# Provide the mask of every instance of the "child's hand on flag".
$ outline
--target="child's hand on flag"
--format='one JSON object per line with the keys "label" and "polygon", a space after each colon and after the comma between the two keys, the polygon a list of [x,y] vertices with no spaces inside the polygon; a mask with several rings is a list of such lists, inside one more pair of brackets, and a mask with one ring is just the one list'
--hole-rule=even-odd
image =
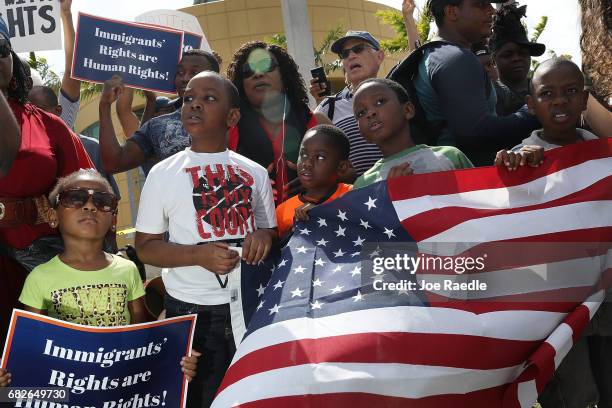
{"label": "child's hand on flag", "polygon": [[501,150],[497,152],[494,164],[499,167],[505,166],[509,171],[516,170],[518,167],[528,165],[531,167],[538,167],[543,161],[544,150],[543,147],[532,145],[527,145],[522,147],[519,151],[515,152],[507,150]]}

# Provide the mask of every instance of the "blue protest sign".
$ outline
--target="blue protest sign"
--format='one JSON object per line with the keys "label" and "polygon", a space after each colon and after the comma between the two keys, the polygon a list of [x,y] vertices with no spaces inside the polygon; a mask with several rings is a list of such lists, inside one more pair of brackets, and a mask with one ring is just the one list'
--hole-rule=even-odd
{"label": "blue protest sign", "polygon": [[203,37],[202,35],[185,32],[184,31],[183,46],[183,53],[192,49],[201,49],[202,41],[203,41]]}
{"label": "blue protest sign", "polygon": [[[190,352],[196,316],[185,316],[137,325],[113,327],[94,327],[78,325],[24,311],[14,310],[1,366],[12,374],[11,386],[15,389],[26,387],[58,388],[65,391],[69,402],[68,406],[75,408],[137,408],[158,406],[184,407],[187,384],[180,367],[181,358]],[[47,399],[39,399],[40,405],[25,400],[13,402],[13,407],[39,407]]]}
{"label": "blue protest sign", "polygon": [[136,88],[169,93],[175,92],[174,80],[177,65],[181,57],[183,32],[171,29],[112,20],[80,13],[78,21],[73,59],[72,77],[80,80],[101,83],[108,79],[114,74],[119,74],[126,85]]}

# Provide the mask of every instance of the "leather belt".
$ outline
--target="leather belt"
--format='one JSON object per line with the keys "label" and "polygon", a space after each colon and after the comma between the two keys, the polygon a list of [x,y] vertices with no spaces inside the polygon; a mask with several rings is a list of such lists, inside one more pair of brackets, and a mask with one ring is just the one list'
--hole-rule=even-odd
{"label": "leather belt", "polygon": [[48,222],[48,211],[50,207],[45,196],[39,196],[39,197],[20,199],[12,197],[0,197],[0,228],[5,227],[14,227],[25,224],[31,226]]}

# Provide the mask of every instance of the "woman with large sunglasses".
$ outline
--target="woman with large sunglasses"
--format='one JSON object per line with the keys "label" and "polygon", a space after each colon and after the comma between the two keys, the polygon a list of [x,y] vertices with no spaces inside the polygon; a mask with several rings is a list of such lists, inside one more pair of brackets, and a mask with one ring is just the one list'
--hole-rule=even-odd
{"label": "woman with large sunglasses", "polygon": [[282,48],[259,41],[253,41],[245,44],[235,53],[227,71],[227,76],[238,89],[241,99],[241,118],[237,127],[230,129],[229,147],[268,169],[277,191],[276,200],[277,204],[287,199],[293,191],[286,189],[287,184],[295,185],[297,178],[296,165],[300,143],[306,130],[320,123],[332,124],[325,115],[312,113],[308,106],[308,99],[304,82],[292,57]]}
{"label": "woman with large sunglasses", "polygon": [[[0,180],[0,322],[0,340],[4,337],[11,310],[15,306],[26,274],[36,266],[49,260],[61,250],[62,242],[57,232],[47,223],[46,214],[49,207],[46,197],[58,179],[82,168],[94,168],[77,136],[66,127],[62,120],[28,103],[27,98],[27,78],[24,67],[19,58],[12,49],[8,29],[0,17],[0,92],[4,95],[20,129],[21,139],[16,155]],[[0,123],[0,133],[9,124]]]}

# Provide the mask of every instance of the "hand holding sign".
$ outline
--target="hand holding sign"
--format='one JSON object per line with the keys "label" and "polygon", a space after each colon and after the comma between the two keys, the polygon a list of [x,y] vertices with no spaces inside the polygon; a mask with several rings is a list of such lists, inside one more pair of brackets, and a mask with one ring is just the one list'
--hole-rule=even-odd
{"label": "hand holding sign", "polygon": [[147,26],[141,24],[116,21],[79,13],[76,41],[72,67],[72,78],[102,83],[115,73],[121,74],[125,86],[169,93],[175,92],[174,79],[182,50],[183,32],[166,28]]}
{"label": "hand holding sign", "polygon": [[[186,394],[186,381],[194,375],[200,353],[193,351],[190,357],[182,357],[190,348],[196,316],[183,316],[156,322],[120,327],[94,327],[78,325],[23,311],[14,310],[10,326],[10,331],[0,370],[0,386],[7,386],[10,378],[12,387],[61,387],[69,393],[70,407],[126,408],[151,407],[155,406],[182,407]],[[42,406],[44,399],[35,399],[26,406]]]}
{"label": "hand holding sign", "polygon": [[122,80],[121,76],[115,74],[109,80],[105,81],[102,93],[100,99],[100,104],[107,104],[109,105],[115,102],[123,92],[125,87]]}
{"label": "hand holding sign", "polygon": [[180,364],[182,368],[182,372],[184,373],[186,377],[188,382],[189,382],[196,376],[197,372],[197,365],[199,357],[201,357],[202,354],[192,348],[190,356],[184,356],[182,359]]}

